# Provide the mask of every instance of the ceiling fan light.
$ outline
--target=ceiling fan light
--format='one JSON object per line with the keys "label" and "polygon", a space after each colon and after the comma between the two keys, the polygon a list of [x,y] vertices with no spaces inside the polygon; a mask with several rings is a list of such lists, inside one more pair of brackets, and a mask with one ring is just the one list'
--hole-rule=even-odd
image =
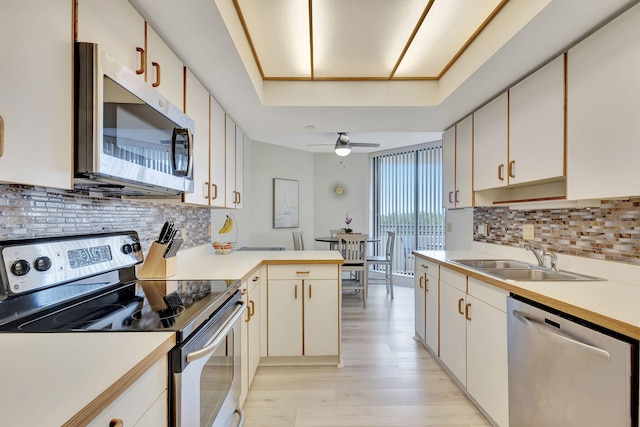
{"label": "ceiling fan light", "polygon": [[346,145],[340,145],[336,144],[335,151],[335,153],[339,156],[343,157],[349,155],[351,151],[351,150],[350,146]]}

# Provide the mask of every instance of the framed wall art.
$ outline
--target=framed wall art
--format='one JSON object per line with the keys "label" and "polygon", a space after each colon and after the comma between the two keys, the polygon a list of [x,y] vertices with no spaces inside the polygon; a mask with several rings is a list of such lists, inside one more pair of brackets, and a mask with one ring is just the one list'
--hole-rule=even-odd
{"label": "framed wall art", "polygon": [[295,228],[299,227],[299,182],[296,180],[273,178],[273,228]]}

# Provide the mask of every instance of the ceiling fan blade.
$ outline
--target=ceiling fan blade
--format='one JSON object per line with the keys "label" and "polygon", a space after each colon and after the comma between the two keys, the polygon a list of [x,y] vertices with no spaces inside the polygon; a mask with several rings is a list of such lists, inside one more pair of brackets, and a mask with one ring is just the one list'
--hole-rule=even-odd
{"label": "ceiling fan blade", "polygon": [[352,147],[378,147],[381,145],[378,143],[364,143],[352,142],[350,143]]}
{"label": "ceiling fan blade", "polygon": [[313,146],[333,146],[336,144],[307,144],[306,146],[310,147]]}

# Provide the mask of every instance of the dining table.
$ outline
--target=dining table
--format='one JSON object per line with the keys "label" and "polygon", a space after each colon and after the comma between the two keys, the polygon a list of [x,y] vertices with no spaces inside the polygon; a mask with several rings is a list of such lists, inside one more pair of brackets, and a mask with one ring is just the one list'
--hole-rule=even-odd
{"label": "dining table", "polygon": [[[337,236],[322,236],[320,237],[315,237],[314,240],[320,242],[324,242],[329,243],[329,250],[333,250],[337,249],[338,240]],[[370,236],[366,239],[368,243],[375,243],[380,242],[380,238],[378,237]],[[357,233],[352,233],[355,234],[359,234]]]}

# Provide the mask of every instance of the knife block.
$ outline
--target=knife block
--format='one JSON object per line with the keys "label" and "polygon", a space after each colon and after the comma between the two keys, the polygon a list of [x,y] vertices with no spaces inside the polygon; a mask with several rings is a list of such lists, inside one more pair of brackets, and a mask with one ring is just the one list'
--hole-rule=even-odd
{"label": "knife block", "polygon": [[176,274],[177,270],[177,257],[164,258],[164,255],[167,249],[167,246],[156,242],[153,242],[144,262],[137,273],[138,278],[147,279],[161,279],[170,277]]}

